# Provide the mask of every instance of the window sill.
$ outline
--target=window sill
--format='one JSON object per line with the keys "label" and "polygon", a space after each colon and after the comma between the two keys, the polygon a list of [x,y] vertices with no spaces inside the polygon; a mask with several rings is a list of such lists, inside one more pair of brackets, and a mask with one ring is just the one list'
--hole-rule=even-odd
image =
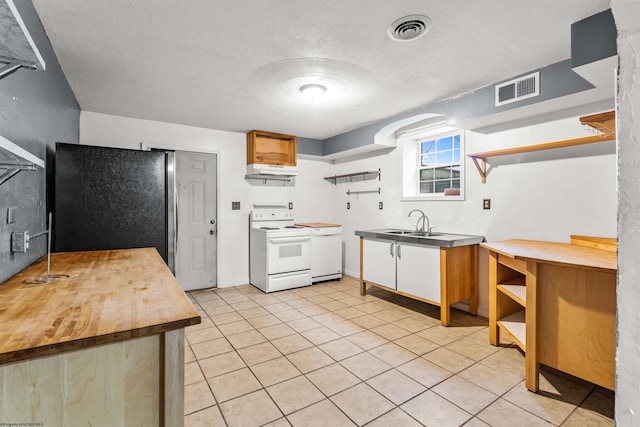
{"label": "window sill", "polygon": [[399,200],[403,202],[420,201],[465,201],[465,195],[453,196],[446,196],[442,195],[434,196],[418,195],[420,196],[404,196]]}

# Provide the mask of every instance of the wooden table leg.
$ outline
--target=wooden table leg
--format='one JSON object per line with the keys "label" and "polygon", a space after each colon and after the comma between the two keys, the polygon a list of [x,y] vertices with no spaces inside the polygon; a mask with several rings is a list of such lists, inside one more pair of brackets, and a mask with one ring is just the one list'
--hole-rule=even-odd
{"label": "wooden table leg", "polygon": [[364,241],[363,237],[360,237],[360,271],[359,269],[360,277],[360,295],[364,296],[365,294],[366,296],[366,284],[363,279],[363,257]]}
{"label": "wooden table leg", "polygon": [[538,266],[536,262],[531,261],[527,261],[526,288],[526,333],[525,356],[525,381],[527,389],[537,392],[539,388],[539,368],[537,348],[538,347],[537,314],[537,284]]}
{"label": "wooden table leg", "polygon": [[478,311],[478,245],[473,245],[472,248],[471,260],[473,273],[471,279],[470,289],[471,293],[469,300],[469,313],[472,315],[477,315]]}
{"label": "wooden table leg", "polygon": [[489,342],[493,345],[499,345],[500,342],[499,329],[497,322],[498,305],[497,284],[498,253],[491,251],[489,253]]}
{"label": "wooden table leg", "polygon": [[440,252],[440,300],[441,318],[441,322],[442,326],[449,326],[450,320],[450,300],[447,285],[448,278],[447,277],[447,250],[441,247]]}

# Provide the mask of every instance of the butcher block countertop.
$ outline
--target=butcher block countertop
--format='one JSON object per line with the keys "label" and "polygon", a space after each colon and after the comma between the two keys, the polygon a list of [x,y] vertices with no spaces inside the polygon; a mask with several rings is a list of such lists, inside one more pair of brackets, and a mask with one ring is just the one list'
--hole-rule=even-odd
{"label": "butcher block countertop", "polygon": [[305,227],[314,228],[320,228],[337,227],[341,227],[341,224],[337,224],[318,222],[314,222],[310,223],[298,223],[294,225]]}
{"label": "butcher block countertop", "polygon": [[155,248],[132,249],[58,253],[51,255],[51,275],[68,275],[68,278],[56,282],[41,284],[23,284],[25,279],[47,275],[47,257],[35,263],[0,285],[0,364],[7,363],[134,338],[162,333],[200,323],[200,316],[164,262]]}
{"label": "butcher block countertop", "polygon": [[605,271],[611,271],[615,272],[617,268],[617,258],[615,252],[576,244],[523,240],[506,240],[504,241],[481,243],[480,246],[511,258],[534,261],[544,263],[596,270]]}

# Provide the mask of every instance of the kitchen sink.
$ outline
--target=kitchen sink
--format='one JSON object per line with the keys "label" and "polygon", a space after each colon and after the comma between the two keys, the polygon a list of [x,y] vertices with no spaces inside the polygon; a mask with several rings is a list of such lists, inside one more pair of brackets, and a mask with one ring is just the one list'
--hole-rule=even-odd
{"label": "kitchen sink", "polygon": [[410,232],[406,233],[407,235],[421,237],[433,237],[440,236],[444,233],[432,232],[431,233],[424,231],[418,231],[416,232]]}
{"label": "kitchen sink", "polygon": [[414,232],[406,230],[392,230],[391,231],[387,231],[385,232],[389,234],[402,235],[406,235],[414,233]]}
{"label": "kitchen sink", "polygon": [[439,236],[443,235],[443,233],[433,232],[429,233],[425,231],[400,230],[389,230],[383,232],[386,234],[399,235],[403,235],[417,237],[432,237]]}

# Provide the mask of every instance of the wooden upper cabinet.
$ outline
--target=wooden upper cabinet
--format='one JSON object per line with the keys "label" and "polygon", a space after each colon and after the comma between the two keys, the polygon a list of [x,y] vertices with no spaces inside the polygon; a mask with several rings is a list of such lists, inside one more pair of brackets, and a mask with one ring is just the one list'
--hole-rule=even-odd
{"label": "wooden upper cabinet", "polygon": [[296,136],[273,133],[255,130],[247,133],[247,164],[270,164],[286,166],[296,166],[297,154],[297,140]]}

